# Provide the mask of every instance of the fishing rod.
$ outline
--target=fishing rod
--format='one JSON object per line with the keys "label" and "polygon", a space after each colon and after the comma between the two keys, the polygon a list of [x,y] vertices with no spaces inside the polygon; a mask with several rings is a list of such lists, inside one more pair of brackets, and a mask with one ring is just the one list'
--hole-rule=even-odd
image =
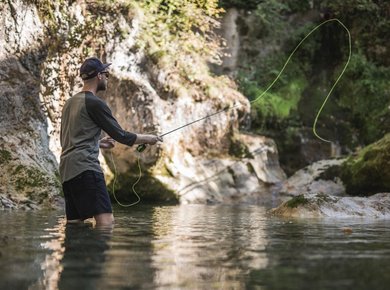
{"label": "fishing rod", "polygon": [[[341,72],[334,83],[331,88],[328,92],[321,106],[316,115],[312,128],[313,133],[316,137],[325,142],[331,143],[331,141],[324,138],[318,135],[316,128],[319,117],[325,105],[334,89],[340,80],[349,64],[351,58],[352,52],[351,35],[349,30],[338,18],[334,18],[325,21],[314,27],[298,44],[290,54],[282,68],[276,77],[266,89],[257,97],[253,100],[249,102],[251,104],[257,101],[265,95],[273,86],[280,77],[281,76],[292,57],[305,40],[313,33],[322,26],[330,22],[337,22],[347,32],[348,38],[348,50],[349,48],[348,58]],[[205,116],[173,129],[158,136],[162,138],[172,133],[199,122],[210,118],[220,114],[231,110],[239,106],[243,106],[240,103],[233,106],[225,108],[214,113]],[[138,201],[132,204],[128,205],[124,205],[119,202],[116,198],[115,193],[114,194],[115,200],[122,206],[130,206],[135,204],[139,202],[140,200],[139,196],[136,192],[134,187],[140,180],[142,174],[139,159],[139,155],[138,157],[139,177],[132,187],[133,191],[138,198]],[[136,149],[140,155],[147,147],[147,144],[139,144]]]}

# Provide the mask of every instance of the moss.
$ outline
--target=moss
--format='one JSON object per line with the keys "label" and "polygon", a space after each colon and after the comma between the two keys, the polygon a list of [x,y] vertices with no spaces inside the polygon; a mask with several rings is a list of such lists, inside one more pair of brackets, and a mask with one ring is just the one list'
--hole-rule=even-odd
{"label": "moss", "polygon": [[[161,203],[176,204],[178,203],[178,199],[174,192],[166,187],[166,186],[147,172],[144,172],[139,182],[135,187],[136,192],[140,197],[142,202],[153,203]],[[133,186],[138,179],[138,175],[133,173],[129,173],[127,174],[122,174],[118,176],[115,185],[115,194],[118,199],[123,203],[130,203],[136,201],[136,197],[132,189]],[[113,181],[108,185],[108,189],[112,196],[113,190]]]}
{"label": "moss", "polygon": [[162,50],[158,50],[156,51],[152,53],[151,52],[149,56],[154,64],[158,64],[161,59],[167,55],[168,54],[164,51]]}
{"label": "moss", "polygon": [[0,165],[7,164],[11,159],[11,153],[8,151],[4,149],[0,149]]}
{"label": "moss", "polygon": [[309,202],[308,199],[305,198],[304,195],[299,195],[295,197],[294,197],[290,200],[286,202],[286,206],[290,208],[295,208],[301,205],[304,205],[308,203]]}
{"label": "moss", "polygon": [[162,166],[158,172],[158,174],[162,175],[160,176],[174,177],[174,175],[172,171],[167,167],[168,166],[164,164],[164,166]]}
{"label": "moss", "polygon": [[30,167],[21,165],[19,165],[14,169],[13,174],[13,178],[16,190],[22,190],[26,188],[35,187],[41,187],[46,185],[48,180],[47,175],[38,169],[34,167]]}
{"label": "moss", "polygon": [[321,180],[333,180],[337,177],[340,176],[340,172],[341,170],[340,165],[335,165],[328,167],[325,171],[321,172],[317,178],[315,178],[316,181]]}
{"label": "moss", "polygon": [[324,203],[329,203],[335,201],[330,196],[326,194],[321,192],[321,193],[316,194],[317,201],[316,201],[318,205],[320,205]]}
{"label": "moss", "polygon": [[237,139],[234,139],[234,137],[230,144],[229,149],[229,155],[239,158],[254,158],[246,144]]}
{"label": "moss", "polygon": [[384,138],[368,146],[356,155],[349,158],[342,164],[340,177],[346,186],[347,193],[353,195],[371,195],[380,192],[390,192],[390,134],[387,134]]}

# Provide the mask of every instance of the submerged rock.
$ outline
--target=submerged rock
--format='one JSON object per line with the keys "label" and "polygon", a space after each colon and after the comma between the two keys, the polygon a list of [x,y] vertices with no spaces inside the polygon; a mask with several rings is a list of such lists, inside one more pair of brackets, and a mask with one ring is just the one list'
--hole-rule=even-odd
{"label": "submerged rock", "polygon": [[333,218],[351,218],[355,217],[370,218],[390,218],[390,197],[389,193],[379,193],[369,197],[339,197],[327,195],[327,194],[320,193],[318,194],[309,194],[299,195],[283,203],[278,207],[269,211],[273,215],[284,217],[304,218],[328,217]]}

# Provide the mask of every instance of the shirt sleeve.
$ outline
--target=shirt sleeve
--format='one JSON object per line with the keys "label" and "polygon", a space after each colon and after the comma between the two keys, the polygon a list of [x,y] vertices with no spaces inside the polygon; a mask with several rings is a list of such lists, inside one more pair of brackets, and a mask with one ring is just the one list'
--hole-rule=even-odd
{"label": "shirt sleeve", "polygon": [[86,105],[86,109],[88,114],[93,121],[112,138],[120,143],[131,146],[135,143],[137,136],[136,134],[123,130],[122,128],[112,114],[111,110],[104,101],[95,96],[86,95],[86,100],[85,98]]}

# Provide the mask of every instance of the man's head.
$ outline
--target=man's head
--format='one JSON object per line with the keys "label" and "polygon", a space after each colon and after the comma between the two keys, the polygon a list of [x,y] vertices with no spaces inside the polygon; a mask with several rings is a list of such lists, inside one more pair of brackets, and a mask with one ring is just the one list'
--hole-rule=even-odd
{"label": "man's head", "polygon": [[80,75],[84,82],[85,83],[95,83],[97,90],[95,91],[106,90],[107,86],[107,81],[109,74],[107,69],[111,64],[112,63],[104,64],[99,60],[99,59],[95,57],[91,57],[86,59],[80,68]]}

